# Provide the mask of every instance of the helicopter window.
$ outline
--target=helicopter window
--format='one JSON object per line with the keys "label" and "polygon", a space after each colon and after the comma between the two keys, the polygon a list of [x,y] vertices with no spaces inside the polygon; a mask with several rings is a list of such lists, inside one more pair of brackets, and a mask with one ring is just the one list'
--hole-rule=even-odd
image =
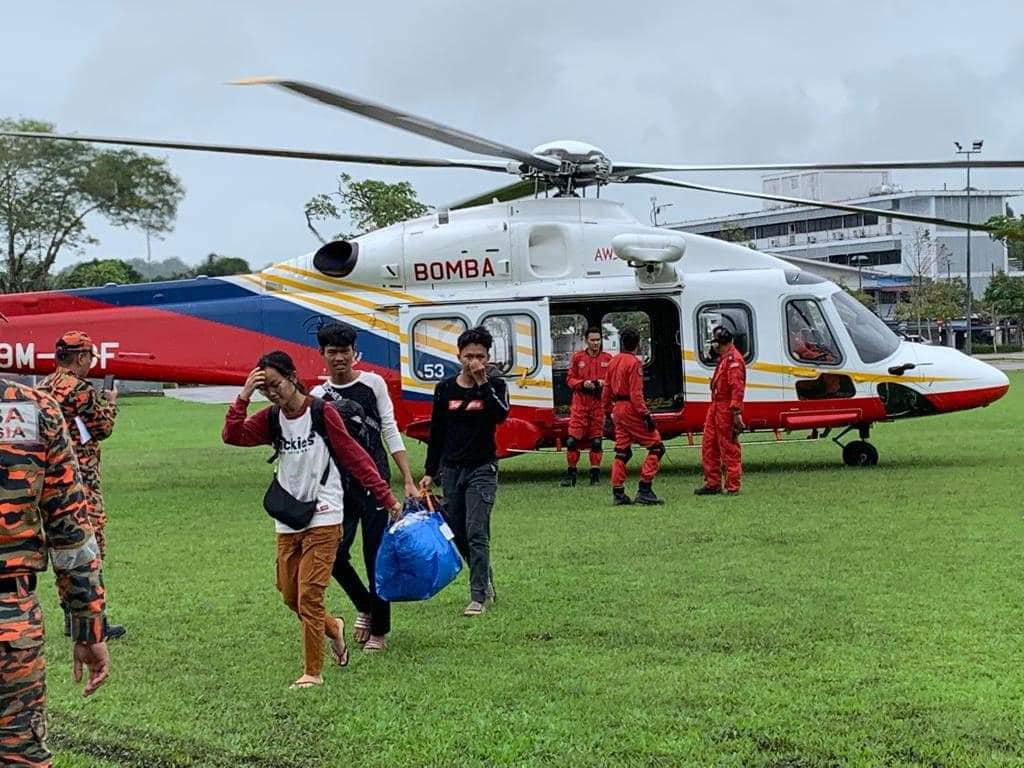
{"label": "helicopter window", "polygon": [[413,369],[417,378],[426,381],[438,381],[449,376],[457,374],[461,369],[461,364],[458,359],[457,340],[460,334],[468,329],[467,323],[463,319],[456,317],[435,317],[421,319],[414,324],[412,333],[413,345],[412,351]]}
{"label": "helicopter window", "polygon": [[842,355],[817,301],[806,299],[789,301],[786,308],[788,340],[790,353],[797,360],[818,365],[838,365],[842,360]]}
{"label": "helicopter window", "polygon": [[589,325],[585,316],[578,314],[552,314],[551,319],[552,349],[552,366],[554,371],[563,371],[568,369],[572,357],[574,353],[585,348],[584,334]]}
{"label": "helicopter window", "polygon": [[833,399],[853,397],[856,393],[855,387],[850,376],[833,373],[823,373],[815,379],[797,381],[795,386],[799,400]]}
{"label": "helicopter window", "polygon": [[754,355],[752,314],[748,306],[741,304],[716,303],[702,305],[697,312],[697,326],[698,352],[702,363],[710,367],[716,366],[718,354],[712,350],[711,342],[713,329],[723,325],[733,333],[735,346],[749,363]]}
{"label": "helicopter window", "polygon": [[532,316],[525,314],[501,314],[487,316],[481,323],[492,335],[494,342],[491,352],[491,364],[497,368],[502,376],[516,377],[529,375],[535,372],[538,366],[536,322]]}
{"label": "helicopter window", "polygon": [[634,328],[640,335],[640,344],[638,353],[645,367],[652,361],[651,322],[649,315],[643,311],[635,310],[631,311],[613,312],[604,314],[600,324],[603,330],[605,341],[605,350],[614,354],[620,352],[619,336],[620,332],[628,328]]}
{"label": "helicopter window", "polygon": [[887,327],[883,321],[860,302],[842,291],[832,294],[832,301],[863,363],[873,363],[881,361],[896,352],[901,342],[894,332]]}

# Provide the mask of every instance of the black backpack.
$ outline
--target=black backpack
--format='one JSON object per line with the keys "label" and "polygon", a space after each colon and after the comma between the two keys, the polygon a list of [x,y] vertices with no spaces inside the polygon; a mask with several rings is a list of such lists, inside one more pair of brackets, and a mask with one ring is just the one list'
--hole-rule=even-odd
{"label": "black backpack", "polygon": [[[325,407],[332,407],[339,413],[347,431],[366,450],[367,430],[365,424],[365,412],[361,405],[353,400],[341,398],[330,402],[319,398],[314,398],[310,406],[312,430],[323,439],[331,457],[344,477],[345,473],[334,452],[327,433],[324,411]],[[282,436],[280,425],[280,406],[273,405],[270,410],[268,426],[274,453],[268,460],[271,464],[280,456]]]}

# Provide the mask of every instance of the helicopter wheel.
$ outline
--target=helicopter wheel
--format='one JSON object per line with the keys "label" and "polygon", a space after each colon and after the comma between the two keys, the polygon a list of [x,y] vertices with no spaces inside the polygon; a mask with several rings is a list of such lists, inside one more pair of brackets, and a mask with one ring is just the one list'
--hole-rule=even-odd
{"label": "helicopter wheel", "polygon": [[872,444],[862,440],[856,440],[848,443],[843,447],[843,461],[847,466],[860,467],[873,466],[877,465],[879,456],[877,450]]}

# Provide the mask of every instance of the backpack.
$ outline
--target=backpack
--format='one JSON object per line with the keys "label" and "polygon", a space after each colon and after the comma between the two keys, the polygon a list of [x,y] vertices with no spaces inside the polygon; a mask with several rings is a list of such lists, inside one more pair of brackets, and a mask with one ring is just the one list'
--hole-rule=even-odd
{"label": "backpack", "polygon": [[[329,402],[319,398],[314,398],[310,406],[312,430],[324,440],[329,454],[344,478],[346,474],[334,453],[327,432],[324,409],[329,406],[338,412],[349,434],[366,449],[367,430],[365,426],[365,412],[361,405],[353,400],[341,398]],[[280,454],[282,435],[280,425],[280,406],[273,405],[270,410],[268,426],[274,453],[267,462],[272,464]]]}

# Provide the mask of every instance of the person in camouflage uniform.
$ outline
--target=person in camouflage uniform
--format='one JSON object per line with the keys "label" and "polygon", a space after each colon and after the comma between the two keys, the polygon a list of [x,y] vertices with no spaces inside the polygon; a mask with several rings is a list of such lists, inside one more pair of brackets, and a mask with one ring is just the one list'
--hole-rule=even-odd
{"label": "person in camouflage uniform", "polygon": [[[79,466],[85,494],[88,513],[97,541],[101,558],[105,556],[105,531],[106,517],[103,501],[100,476],[101,442],[112,434],[117,413],[117,391],[99,393],[87,379],[95,358],[94,348],[90,337],[82,331],[68,331],[56,343],[56,370],[39,384],[39,389],[53,396],[60,406],[67,424]],[[111,624],[107,629],[107,639],[115,639],[125,634],[124,626]],[[68,621],[66,612],[65,629],[68,633]]]}
{"label": "person in camouflage uniform", "polygon": [[48,554],[52,560],[62,601],[70,609],[75,681],[81,681],[84,666],[88,671],[84,694],[91,695],[108,677],[108,656],[104,638],[105,599],[98,546],[88,518],[84,493],[68,430],[57,403],[47,395],[0,378],[0,766],[52,766],[52,758],[46,746],[44,632],[42,612],[35,592],[37,573],[46,570]]}

